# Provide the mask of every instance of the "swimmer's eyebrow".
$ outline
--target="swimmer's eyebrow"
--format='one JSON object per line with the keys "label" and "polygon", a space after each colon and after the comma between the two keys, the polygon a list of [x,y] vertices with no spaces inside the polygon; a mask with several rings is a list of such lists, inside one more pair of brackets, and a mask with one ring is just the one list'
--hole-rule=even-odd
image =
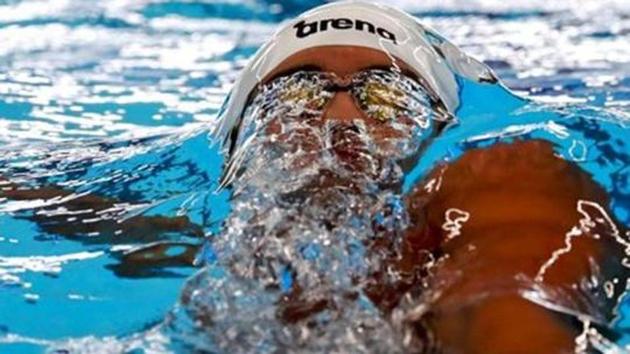
{"label": "swimmer's eyebrow", "polygon": [[293,74],[300,71],[322,71],[322,67],[312,64],[305,64],[307,65],[302,65],[295,67],[282,71],[279,72],[268,78],[264,79],[263,83],[267,83],[272,81],[280,77],[292,75]]}

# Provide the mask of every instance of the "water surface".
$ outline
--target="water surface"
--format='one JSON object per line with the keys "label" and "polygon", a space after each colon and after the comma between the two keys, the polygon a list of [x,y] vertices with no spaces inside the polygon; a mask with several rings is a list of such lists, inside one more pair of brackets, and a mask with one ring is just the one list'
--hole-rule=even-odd
{"label": "water surface", "polygon": [[[113,200],[99,215],[81,216],[56,207],[58,200],[0,201],[0,342],[4,352],[41,352],[48,346],[100,351],[105,347],[115,352],[138,346],[160,347],[165,336],[150,329],[161,322],[179,298],[184,282],[196,270],[179,266],[149,268],[136,272],[121,268],[121,252],[148,242],[164,241],[197,244],[203,240],[192,232],[161,230],[141,235],[127,233],[95,234],[80,228],[91,222],[124,221],[134,217],[185,216],[211,238],[230,211],[229,191],[216,193],[223,158],[207,134],[215,125],[217,111],[248,56],[274,31],[279,22],[321,2],[212,1],[53,1],[0,1],[0,176],[31,189],[54,185],[68,191],[71,200],[90,192]],[[630,7],[623,1],[548,2],[530,1],[508,6],[498,1],[430,1],[421,3],[401,0],[392,3],[418,16],[470,54],[490,65],[514,92],[554,106],[555,111],[527,105],[514,114],[512,100],[499,91],[472,89],[461,92],[470,104],[457,113],[462,119],[474,116],[429,149],[426,156],[405,180],[407,189],[444,156],[456,157],[467,147],[488,144],[503,136],[527,134],[557,142],[558,154],[587,170],[612,196],[611,210],[622,223],[630,226],[630,161],[628,108],[630,104]],[[628,313],[625,303],[617,327],[621,344],[628,342]]]}

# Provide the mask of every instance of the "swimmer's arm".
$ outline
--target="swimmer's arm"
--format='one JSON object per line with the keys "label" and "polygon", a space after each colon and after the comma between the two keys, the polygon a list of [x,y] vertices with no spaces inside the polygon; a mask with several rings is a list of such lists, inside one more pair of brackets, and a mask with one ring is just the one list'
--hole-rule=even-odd
{"label": "swimmer's arm", "polygon": [[[593,318],[608,318],[615,301],[599,301],[600,307],[580,306],[580,301],[591,295],[573,289],[594,275],[601,281],[623,274],[621,263],[622,254],[612,238],[596,240],[590,233],[574,239],[570,250],[551,263],[552,254],[565,247],[566,235],[578,225],[582,216],[577,207],[582,200],[604,208],[608,204],[605,192],[592,181],[590,177],[576,166],[556,157],[550,144],[536,141],[496,145],[490,148],[471,151],[433,176],[442,184],[436,193],[428,193],[420,186],[409,199],[410,211],[418,220],[407,239],[410,248],[425,247],[439,255],[448,254],[448,259],[433,269],[432,290],[440,292],[439,298],[429,305],[431,313],[419,320],[427,330],[431,331],[443,347],[470,353],[505,353],[574,352],[576,338],[582,330],[579,323],[524,298],[521,291],[528,289],[517,279],[525,277],[524,283],[545,288],[565,291],[563,297],[575,302],[575,309]],[[446,226],[449,213],[451,221],[459,215],[468,215],[457,232]],[[593,274],[592,261],[600,267],[601,273]],[[550,264],[544,273],[545,264]]]}

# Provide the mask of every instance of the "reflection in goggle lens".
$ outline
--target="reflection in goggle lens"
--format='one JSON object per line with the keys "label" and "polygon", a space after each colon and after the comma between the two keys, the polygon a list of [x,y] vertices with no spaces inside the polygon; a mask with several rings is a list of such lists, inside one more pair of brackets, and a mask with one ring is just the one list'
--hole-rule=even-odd
{"label": "reflection in goggle lens", "polygon": [[432,103],[424,88],[414,80],[406,76],[396,72],[378,69],[363,71],[353,75],[347,84],[339,84],[340,79],[330,73],[311,71],[302,71],[286,76],[280,77],[262,86],[258,95],[268,95],[272,93],[285,105],[289,107],[289,112],[298,112],[309,111],[321,112],[337,90],[344,89],[349,91],[366,115],[379,122],[391,121],[403,116],[413,119],[423,127],[427,128],[432,114]]}

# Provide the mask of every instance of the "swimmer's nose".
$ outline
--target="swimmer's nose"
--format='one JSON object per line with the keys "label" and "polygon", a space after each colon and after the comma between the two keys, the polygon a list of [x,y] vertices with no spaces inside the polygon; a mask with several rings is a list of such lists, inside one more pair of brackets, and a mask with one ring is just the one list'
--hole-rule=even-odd
{"label": "swimmer's nose", "polygon": [[356,119],[365,119],[365,115],[355,102],[352,96],[347,92],[337,92],[332,98],[326,107],[323,114],[323,119],[332,119],[344,122],[350,122]]}

